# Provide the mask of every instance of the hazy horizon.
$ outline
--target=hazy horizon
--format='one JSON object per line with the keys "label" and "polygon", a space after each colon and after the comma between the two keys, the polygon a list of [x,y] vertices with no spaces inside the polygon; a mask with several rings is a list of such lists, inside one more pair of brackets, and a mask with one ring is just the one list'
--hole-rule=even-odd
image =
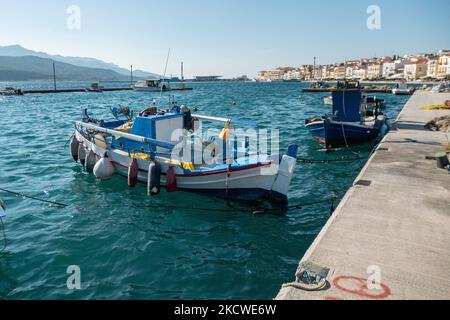
{"label": "hazy horizon", "polygon": [[[137,69],[163,74],[167,51],[171,47],[171,55],[166,75],[178,76],[180,72],[180,62],[184,61],[186,78],[198,75],[218,75],[226,77],[235,77],[245,74],[253,78],[257,71],[284,66],[297,66],[301,64],[311,64],[315,55],[319,64],[326,64],[366,57],[413,53],[431,52],[450,48],[450,33],[446,16],[450,9],[450,0],[431,0],[435,5],[424,6],[422,1],[386,1],[347,0],[345,5],[332,1],[317,3],[290,0],[273,3],[257,0],[216,2],[201,0],[187,2],[178,0],[167,3],[161,0],[133,2],[133,6],[121,1],[56,1],[48,0],[39,2],[20,0],[13,3],[0,0],[0,4],[9,9],[0,11],[0,28],[7,31],[0,34],[0,46],[19,45],[28,49],[58,55],[96,58],[128,69],[131,64]],[[380,7],[380,30],[370,30],[367,26],[367,9],[371,4]],[[72,4],[80,9],[79,28],[69,28],[68,21],[75,11],[68,10]]]}

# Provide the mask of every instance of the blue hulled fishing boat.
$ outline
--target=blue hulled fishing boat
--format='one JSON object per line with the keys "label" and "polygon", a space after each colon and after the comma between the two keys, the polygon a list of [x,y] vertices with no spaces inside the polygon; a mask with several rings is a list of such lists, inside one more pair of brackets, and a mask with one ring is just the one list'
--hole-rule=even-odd
{"label": "blue hulled fishing boat", "polygon": [[387,129],[387,120],[380,110],[381,105],[377,103],[368,103],[363,97],[359,83],[355,82],[353,83],[345,81],[338,83],[337,89],[333,90],[332,95],[333,99],[333,111],[332,115],[325,115],[320,117],[316,117],[306,120],[306,126],[315,139],[325,144],[327,148],[333,147],[353,145],[368,142],[375,139],[381,135],[384,135]]}

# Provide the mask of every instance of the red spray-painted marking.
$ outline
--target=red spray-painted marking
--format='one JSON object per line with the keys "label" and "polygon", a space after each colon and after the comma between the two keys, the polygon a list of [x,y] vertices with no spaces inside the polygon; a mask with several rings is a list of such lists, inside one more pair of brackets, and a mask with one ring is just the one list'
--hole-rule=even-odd
{"label": "red spray-painted marking", "polygon": [[380,284],[382,292],[374,294],[374,290],[369,290],[367,287],[367,279],[350,276],[340,276],[333,279],[333,286],[342,291],[353,294],[372,299],[384,299],[391,295],[391,291],[389,287],[384,284]]}

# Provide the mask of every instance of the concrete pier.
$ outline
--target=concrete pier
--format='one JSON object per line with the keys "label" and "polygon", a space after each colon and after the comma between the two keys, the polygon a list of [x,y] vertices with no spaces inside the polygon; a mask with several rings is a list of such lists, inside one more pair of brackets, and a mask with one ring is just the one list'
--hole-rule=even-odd
{"label": "concrete pier", "polygon": [[327,299],[332,300],[375,299],[450,299],[450,175],[447,170],[437,168],[437,161],[429,158],[444,150],[444,145],[449,144],[450,133],[434,132],[424,128],[425,124],[436,116],[450,115],[450,110],[438,111],[428,111],[419,109],[424,105],[441,104],[450,98],[450,94],[421,92],[416,92],[405,106],[392,130],[385,137],[314,242],[301,260],[300,265],[313,263],[316,267],[329,269],[326,286],[318,291],[307,291],[291,285],[281,289],[276,299],[287,300]]}

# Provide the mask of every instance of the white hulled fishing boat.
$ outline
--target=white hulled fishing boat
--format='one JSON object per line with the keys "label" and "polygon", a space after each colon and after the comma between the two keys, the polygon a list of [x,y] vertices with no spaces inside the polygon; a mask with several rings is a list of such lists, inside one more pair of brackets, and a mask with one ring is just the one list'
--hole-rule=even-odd
{"label": "white hulled fishing boat", "polygon": [[149,79],[145,80],[142,80],[137,82],[132,86],[133,90],[138,91],[151,92],[170,91],[171,89],[170,84],[169,82],[162,79]]}
{"label": "white hulled fishing boat", "polygon": [[[230,199],[251,200],[267,199],[272,201],[286,203],[288,191],[295,168],[298,146],[291,145],[286,155],[271,154],[250,151],[248,136],[239,142],[233,132],[233,123],[231,119],[192,114],[188,108],[175,106],[168,110],[162,110],[152,107],[141,112],[132,120],[128,109],[125,113],[129,119],[109,121],[99,121],[88,116],[86,110],[82,121],[75,122],[75,132],[71,145],[72,157],[83,164],[88,172],[92,172],[100,179],[110,178],[114,173],[128,177],[128,184],[131,188],[138,182],[147,183],[149,195],[158,195],[161,185],[169,192],[180,190],[206,194]],[[198,133],[204,122],[208,124],[219,123],[223,127],[219,134]]]}

